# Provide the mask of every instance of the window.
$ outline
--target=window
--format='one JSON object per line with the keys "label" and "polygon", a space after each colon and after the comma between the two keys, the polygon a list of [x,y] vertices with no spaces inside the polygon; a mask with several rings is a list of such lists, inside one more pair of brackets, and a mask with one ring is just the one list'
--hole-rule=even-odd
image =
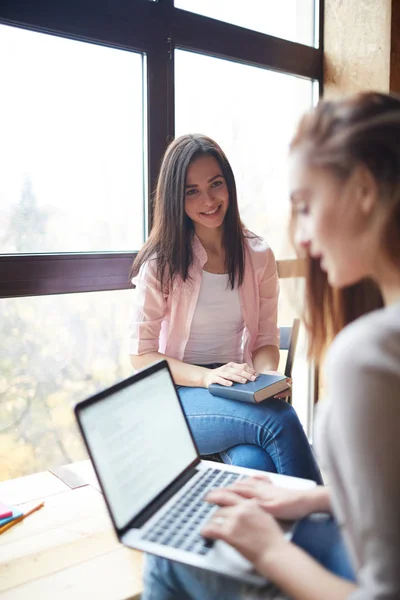
{"label": "window", "polygon": [[73,408],[75,403],[132,373],[127,351],[126,326],[129,316],[129,291],[115,292],[76,294],[4,299],[0,300],[0,335],[2,342],[0,349],[0,462],[2,466],[0,480],[7,479],[46,469],[53,466],[87,458],[76,426]]}
{"label": "window", "polygon": [[259,32],[308,45],[314,45],[314,0],[263,0],[246,0],[245,8],[242,0],[175,0],[175,7],[193,12]]}
{"label": "window", "polygon": [[[128,272],[135,252],[141,246],[151,225],[151,195],[162,155],[168,142],[174,135],[197,129],[215,138],[227,152],[236,176],[243,219],[250,228],[268,238],[278,258],[291,258],[284,229],[287,210],[285,161],[287,142],[298,114],[311,104],[313,88],[322,82],[322,49],[313,47],[319,33],[314,14],[321,13],[322,0],[314,10],[314,0],[250,0],[246,4],[237,0],[180,0],[112,2],[82,0],[78,3],[45,3],[38,12],[26,2],[0,4],[0,72],[3,92],[0,96],[0,332],[3,340],[0,355],[0,460],[9,469],[1,474],[6,479],[85,457],[72,415],[72,403],[131,372],[126,350],[129,292]],[[289,280],[282,282],[280,323],[289,323],[294,310],[289,307]]]}
{"label": "window", "polygon": [[144,240],[143,89],[143,55],[2,25],[0,29],[0,56],[8,56],[0,64],[2,87],[0,118],[0,160],[2,167],[0,182],[0,220],[3,225],[0,236],[0,253],[21,253],[111,251],[131,251],[139,249]]}

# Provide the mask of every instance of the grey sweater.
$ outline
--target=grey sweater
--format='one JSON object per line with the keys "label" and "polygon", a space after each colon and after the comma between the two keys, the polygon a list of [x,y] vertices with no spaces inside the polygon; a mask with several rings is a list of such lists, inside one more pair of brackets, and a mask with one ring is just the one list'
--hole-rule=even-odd
{"label": "grey sweater", "polygon": [[326,378],[329,401],[324,402],[317,419],[316,440],[321,465],[327,472],[332,489],[334,513],[340,525],[357,573],[358,587],[348,600],[400,600],[400,304],[395,304],[362,317],[347,327],[337,336],[328,353],[326,364]]}

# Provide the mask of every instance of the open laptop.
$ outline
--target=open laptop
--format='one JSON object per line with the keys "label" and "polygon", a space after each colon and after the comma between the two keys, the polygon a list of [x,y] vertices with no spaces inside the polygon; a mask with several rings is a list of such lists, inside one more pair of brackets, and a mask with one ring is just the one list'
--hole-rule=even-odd
{"label": "open laptop", "polygon": [[[264,585],[266,580],[253,570],[252,565],[235,550],[221,541],[209,546],[199,532],[203,525],[218,508],[203,501],[204,496],[211,488],[226,486],[243,477],[255,474],[255,470],[201,460],[185,416],[166,360],[162,360],[76,405],[75,412],[81,431],[104,495],[118,539],[124,545],[177,561],[220,573],[258,585]],[[285,487],[301,489],[315,487],[313,481],[269,473],[273,482]],[[287,535],[291,535],[294,525],[290,524]]]}

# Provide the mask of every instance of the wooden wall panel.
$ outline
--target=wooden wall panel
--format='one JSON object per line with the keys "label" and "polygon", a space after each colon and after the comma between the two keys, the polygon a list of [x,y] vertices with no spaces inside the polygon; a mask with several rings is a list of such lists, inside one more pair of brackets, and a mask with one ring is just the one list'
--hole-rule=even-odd
{"label": "wooden wall panel", "polygon": [[392,0],[325,0],[325,27],[324,44],[325,52],[324,95],[331,98],[344,96],[362,90],[372,89],[385,92],[389,90],[391,42],[391,20]]}
{"label": "wooden wall panel", "polygon": [[400,0],[392,0],[391,36],[390,66],[390,91],[400,94]]}

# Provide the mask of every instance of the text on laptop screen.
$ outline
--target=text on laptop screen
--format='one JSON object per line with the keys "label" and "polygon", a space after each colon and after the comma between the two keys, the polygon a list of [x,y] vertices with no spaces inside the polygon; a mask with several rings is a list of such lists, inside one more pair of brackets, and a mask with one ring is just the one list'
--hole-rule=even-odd
{"label": "text on laptop screen", "polygon": [[177,397],[175,389],[167,368],[163,368],[84,408],[80,414],[80,421],[85,433],[92,457],[105,490],[117,528],[123,528],[190,464],[197,458],[197,452],[190,434]]}

